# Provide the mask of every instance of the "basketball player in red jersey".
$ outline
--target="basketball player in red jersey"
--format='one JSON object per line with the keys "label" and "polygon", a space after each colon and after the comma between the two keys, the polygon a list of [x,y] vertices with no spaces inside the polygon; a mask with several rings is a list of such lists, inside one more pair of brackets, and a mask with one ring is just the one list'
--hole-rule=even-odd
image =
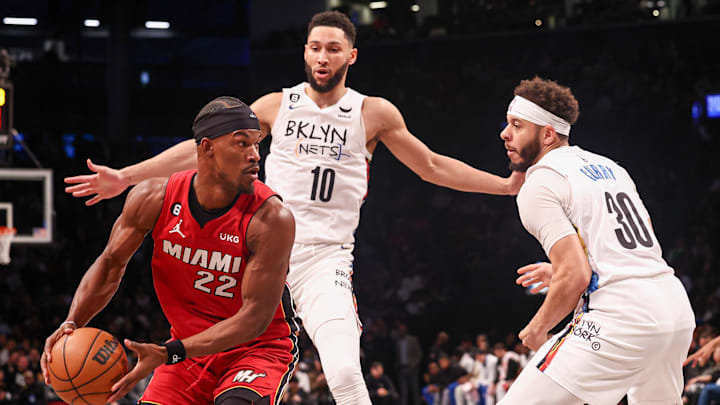
{"label": "basketball player in red jersey", "polygon": [[164,313],[170,323],[172,339],[164,345],[144,344],[125,340],[125,345],[138,354],[139,360],[135,368],[113,386],[109,402],[122,397],[140,380],[156,370],[139,403],[152,404],[216,404],[221,405],[278,404],[297,360],[296,319],[286,280],[295,229],[293,216],[273,191],[257,179],[259,156],[260,124],[247,105],[232,97],[220,97],[207,104],[195,119],[193,129],[197,145],[198,169],[177,173],[167,179],[151,179],[140,183],[129,194],[122,213],[115,223],[105,250],[85,274],[76,292],[66,321],[47,339],[41,364],[47,382],[51,347],[62,335],[88,323],[110,300],[119,286],[127,263],[150,231],[154,240],[152,266],[154,286]]}
{"label": "basketball player in red jersey", "polygon": [[[251,105],[257,115],[264,135],[271,135],[270,153],[265,162],[266,183],[279,193],[295,215],[297,230],[287,281],[295,299],[304,328],[317,349],[331,394],[338,405],[371,405],[360,364],[360,324],[352,289],[354,233],[359,223],[360,210],[368,190],[369,165],[375,148],[381,143],[405,165],[425,181],[460,191],[500,194],[516,194],[523,180],[522,172],[503,178],[473,168],[458,160],[435,153],[409,131],[399,109],[385,98],[364,95],[346,86],[348,68],[357,62],[358,51],[355,47],[356,29],[348,17],[338,12],[325,12],[314,15],[309,24],[304,56],[307,81],[261,97]],[[78,184],[65,189],[77,197],[95,195],[85,203],[90,205],[119,194],[128,186],[144,179],[193,168],[196,163],[192,142],[185,141],[144,162],[119,170],[87,163],[96,174],[68,178],[65,182]],[[402,382],[420,379],[412,370],[402,375]],[[401,398],[407,398],[409,382],[400,385]],[[420,404],[419,392],[410,392],[411,404]]]}

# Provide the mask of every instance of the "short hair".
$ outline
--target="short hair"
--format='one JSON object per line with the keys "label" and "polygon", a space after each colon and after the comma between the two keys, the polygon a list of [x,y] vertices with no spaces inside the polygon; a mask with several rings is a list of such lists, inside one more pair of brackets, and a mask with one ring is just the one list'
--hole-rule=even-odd
{"label": "short hair", "polygon": [[308,38],[313,28],[321,26],[340,28],[344,33],[351,46],[354,46],[356,38],[356,28],[346,14],[336,11],[327,11],[325,12],[318,13],[313,16],[308,25],[308,30],[307,32]]}
{"label": "short hair", "polygon": [[383,367],[383,364],[382,363],[378,361],[374,361],[373,363],[372,361],[371,368],[382,367]]}
{"label": "short hair", "polygon": [[193,122],[194,126],[198,121],[206,116],[211,115],[219,111],[240,106],[244,106],[245,104],[237,98],[229,96],[221,96],[214,99],[205,105],[196,116]]}
{"label": "short hair", "polygon": [[544,79],[537,76],[530,80],[522,80],[520,84],[514,89],[514,95],[522,97],[538,105],[544,109],[562,118],[572,125],[576,122],[579,115],[579,104],[569,88],[561,85],[554,81]]}

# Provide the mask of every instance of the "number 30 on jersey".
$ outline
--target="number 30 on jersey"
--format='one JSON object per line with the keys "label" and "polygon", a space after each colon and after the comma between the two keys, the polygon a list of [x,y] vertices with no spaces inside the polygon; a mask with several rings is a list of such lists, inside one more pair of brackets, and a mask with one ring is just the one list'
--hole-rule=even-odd
{"label": "number 30 on jersey", "polygon": [[616,215],[616,219],[622,228],[616,228],[615,233],[621,246],[627,249],[633,249],[637,248],[638,244],[648,248],[653,246],[653,240],[649,231],[645,225],[644,220],[640,216],[630,197],[626,193],[622,192],[618,193],[614,199],[611,194],[606,192],[605,197],[608,213]]}

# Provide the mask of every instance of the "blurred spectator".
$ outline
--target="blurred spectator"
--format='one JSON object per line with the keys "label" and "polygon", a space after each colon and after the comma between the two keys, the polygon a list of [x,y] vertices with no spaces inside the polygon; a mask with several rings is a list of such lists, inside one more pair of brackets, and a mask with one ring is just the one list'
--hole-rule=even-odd
{"label": "blurred spectator", "polygon": [[310,378],[307,372],[310,368],[306,362],[299,362],[297,367],[294,373],[293,378],[298,383],[299,389],[309,394],[311,390],[311,385]]}
{"label": "blurred spectator", "polygon": [[374,362],[371,366],[370,372],[366,377],[366,382],[372,403],[379,405],[394,405],[398,403],[399,395],[394,385],[388,376],[384,374],[384,368],[381,362]]}
{"label": "blurred spectator", "polygon": [[40,383],[36,378],[36,373],[28,369],[23,372],[24,380],[24,385],[19,394],[19,405],[45,405],[46,403],[44,384]]}
{"label": "blurred spectator", "polygon": [[444,331],[438,332],[436,337],[435,342],[431,348],[429,358],[430,361],[438,361],[440,354],[447,354],[451,353],[451,350],[448,333]]}
{"label": "blurred spectator", "polygon": [[14,350],[15,341],[11,339],[9,341],[5,334],[0,334],[0,367],[4,367],[8,362],[10,353]]}
{"label": "blurred spectator", "polygon": [[521,370],[520,363],[520,356],[515,352],[507,350],[505,344],[501,342],[499,342],[494,345],[493,350],[494,354],[498,359],[498,380],[495,386],[495,396],[497,401],[501,400],[507,392]]}
{"label": "blurred spectator", "polygon": [[467,382],[469,378],[468,372],[461,367],[456,363],[453,363],[448,355],[444,353],[438,353],[438,363],[439,369],[434,386],[431,392],[434,392],[433,399],[434,405],[446,405],[454,400],[455,390],[458,385]]}
{"label": "blurred spectator", "polygon": [[440,375],[440,368],[437,362],[432,361],[428,363],[428,370],[424,376],[424,380],[427,385],[422,390],[423,399],[427,405],[439,405],[442,381]]}
{"label": "blurred spectator", "polygon": [[327,405],[334,404],[326,379],[321,366],[320,360],[316,358],[313,363],[313,366],[308,373],[310,378],[311,390],[311,397],[316,401],[318,405]]}
{"label": "blurred spectator", "polygon": [[420,405],[420,388],[419,383],[420,363],[422,359],[422,350],[418,338],[413,335],[407,333],[407,326],[400,321],[395,332],[395,349],[396,371],[398,380],[400,405],[405,405],[409,404],[416,405]]}
{"label": "blurred spectator", "polygon": [[294,377],[292,377],[289,382],[281,401],[282,404],[295,405],[306,405],[310,403],[309,393],[300,388],[298,380]]}
{"label": "blurred spectator", "polygon": [[40,358],[41,356],[40,351],[36,348],[34,347],[29,350],[28,358],[29,362],[29,369],[36,373],[41,371],[40,364]]}
{"label": "blurred spectator", "polygon": [[363,365],[366,366],[376,361],[389,365],[394,363],[394,354],[395,350],[393,338],[389,332],[386,323],[382,318],[372,320],[367,330],[363,330],[362,338],[362,351],[364,355],[363,361]]}
{"label": "blurred spectator", "polygon": [[458,359],[458,364],[470,373],[473,366],[474,360],[474,348],[472,343],[472,339],[466,335],[461,338],[461,342],[455,351],[455,355]]}
{"label": "blurred spectator", "polygon": [[463,405],[478,404],[487,405],[494,405],[495,401],[494,393],[493,389],[497,374],[497,364],[498,360],[493,354],[473,349],[473,362],[472,367],[469,371],[469,381],[459,386],[456,392],[456,405]]}
{"label": "blurred spectator", "polygon": [[17,393],[25,387],[26,381],[24,373],[29,370],[29,361],[27,356],[22,355],[20,351],[15,351],[10,357],[9,366],[6,372],[6,378],[8,378],[8,387],[12,392]]}
{"label": "blurred spectator", "polygon": [[12,394],[7,387],[5,378],[5,374],[4,370],[0,369],[0,405],[14,404]]}

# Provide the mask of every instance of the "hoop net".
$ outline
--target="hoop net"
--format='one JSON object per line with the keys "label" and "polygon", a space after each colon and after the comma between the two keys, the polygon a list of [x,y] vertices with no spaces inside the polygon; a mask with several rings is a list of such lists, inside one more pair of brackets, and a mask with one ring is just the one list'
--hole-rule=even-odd
{"label": "hoop net", "polygon": [[0,226],[0,265],[5,265],[9,264],[11,260],[10,255],[10,249],[13,238],[16,232],[15,228]]}

